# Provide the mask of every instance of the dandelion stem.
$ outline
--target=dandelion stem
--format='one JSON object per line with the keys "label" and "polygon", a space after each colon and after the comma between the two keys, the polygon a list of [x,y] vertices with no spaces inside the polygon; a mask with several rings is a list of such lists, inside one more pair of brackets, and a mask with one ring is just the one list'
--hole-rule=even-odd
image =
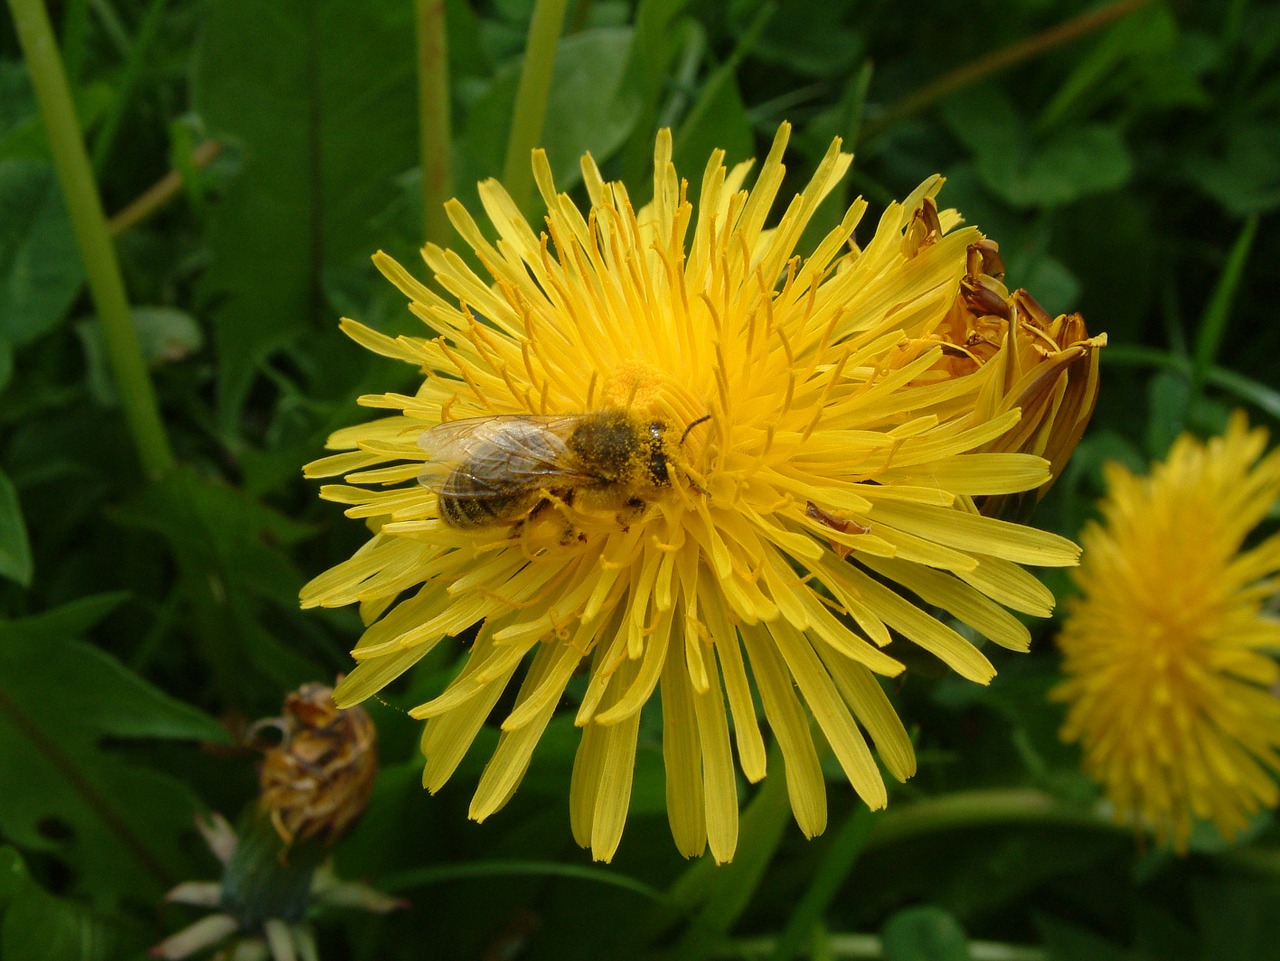
{"label": "dandelion stem", "polygon": [[529,30],[524,61],[517,91],[502,180],[517,207],[524,209],[530,201],[533,183],[530,159],[532,151],[540,145],[553,75],[556,50],[567,7],[567,0],[537,0]]}
{"label": "dandelion stem", "polygon": [[46,10],[41,0],[8,0],[46,130],[51,151],[83,261],[89,289],[101,323],[108,361],[113,372],[123,411],[146,474],[155,480],[173,468],[174,458],[160,416],[154,389],[133,325],[123,283],[56,42]]}
{"label": "dandelion stem", "polygon": [[1121,0],[1111,5],[1089,12],[964,64],[888,107],[883,115],[863,128],[860,142],[871,140],[899,121],[920,112],[946,97],[991,75],[1040,55],[1099,29],[1146,5],[1149,0]]}
{"label": "dandelion stem", "polygon": [[1019,823],[1080,828],[1112,834],[1123,835],[1131,832],[1092,811],[1068,805],[1039,790],[1031,789],[993,789],[959,792],[906,804],[895,805],[877,816],[866,845],[867,849],[886,846],[924,834],[967,827]]}
{"label": "dandelion stem", "polygon": [[423,237],[425,242],[443,244],[448,236],[449,224],[444,209],[450,188],[451,115],[450,110],[447,25],[444,0],[416,0],[417,65],[419,102],[419,143],[423,193]]}

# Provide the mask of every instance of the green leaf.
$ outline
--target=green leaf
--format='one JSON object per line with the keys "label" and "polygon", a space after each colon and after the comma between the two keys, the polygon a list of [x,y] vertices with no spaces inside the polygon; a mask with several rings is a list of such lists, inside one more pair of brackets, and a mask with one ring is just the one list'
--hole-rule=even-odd
{"label": "green leaf", "polygon": [[883,958],[887,961],[969,961],[970,955],[967,937],[959,922],[949,913],[938,907],[926,906],[901,911],[890,917],[883,930]]}
{"label": "green leaf", "polygon": [[1190,158],[1185,168],[1188,178],[1235,216],[1246,216],[1272,212],[1280,206],[1280,131],[1275,124],[1259,122],[1251,125],[1230,127],[1227,132],[1225,148],[1220,156]]}
{"label": "green leaf", "polygon": [[[821,78],[842,77],[852,72],[852,66],[863,56],[865,45],[863,36],[847,24],[849,7],[838,4],[815,4],[802,0],[778,0],[778,14],[750,52],[752,59],[779,66],[807,77]],[[731,18],[745,20],[745,14],[754,13],[753,5],[732,3],[729,7]]]}
{"label": "green leaf", "polygon": [[395,177],[417,161],[412,7],[394,0],[373,0],[355,5],[337,0],[264,6],[251,0],[220,0],[208,6],[195,66],[194,100],[211,132],[240,147],[244,167],[211,213],[207,242],[213,258],[202,289],[205,301],[217,307],[213,313],[213,339],[220,366],[219,401],[223,422],[234,420],[250,385],[256,364],[316,323],[331,324],[321,297],[322,270],[358,259],[368,271],[367,257],[380,245],[371,217],[396,199]]}
{"label": "green leaf", "polygon": [[12,378],[14,367],[14,352],[13,347],[8,341],[0,340],[0,391],[5,390]]}
{"label": "green leaf", "polygon": [[1198,879],[1192,886],[1192,910],[1200,932],[1201,948],[1200,957],[1214,961],[1280,961],[1280,939],[1276,938],[1276,918],[1280,916],[1280,894],[1271,883],[1221,877],[1212,879]]}
{"label": "green leaf", "polygon": [[0,913],[4,910],[13,899],[31,883],[20,853],[10,845],[2,845],[0,849]]}
{"label": "green leaf", "polygon": [[1088,195],[1117,188],[1127,182],[1132,172],[1132,158],[1117,129],[1109,126],[1089,125],[1061,133],[1025,155],[997,143],[990,143],[977,157],[977,169],[987,186],[1010,203],[1020,207],[1050,207],[1066,204]]}
{"label": "green leaf", "polygon": [[[130,313],[144,359],[152,367],[183,360],[203,347],[204,338],[198,322],[188,313],[171,308],[157,307],[135,307]],[[118,402],[100,326],[95,319],[76,322],[75,329],[85,352],[88,384],[96,400],[105,405],[114,405]]]}
{"label": "green leaf", "polygon": [[20,791],[0,791],[0,832],[22,847],[50,852],[66,862],[75,874],[75,889],[106,902],[125,896],[147,899],[175,880],[178,870],[186,865],[179,838],[188,832],[198,803],[186,788],[165,774],[126,761],[103,745],[107,738],[227,741],[226,731],[209,717],[152,686],[105,653],[80,641],[22,629],[22,623],[10,624],[0,642],[0,674],[5,682],[0,695],[0,783],[23,786]]}
{"label": "green leaf", "polygon": [[53,640],[81,635],[91,629],[127,598],[128,594],[124,592],[112,592],[78,599],[40,614],[8,621],[0,621],[0,645],[14,638],[47,638]]}
{"label": "green leaf", "polygon": [[978,175],[989,190],[1016,207],[1050,207],[1069,203],[1089,195],[1111,190],[1127,182],[1132,172],[1132,158],[1117,128],[1096,123],[1057,131],[1044,141],[1034,138],[1009,97],[995,86],[983,85],[951,98],[942,108],[943,118],[956,137],[974,153]]}
{"label": "green leaf", "polygon": [[1193,396],[1191,384],[1187,377],[1177,373],[1165,371],[1156,375],[1148,385],[1150,418],[1147,424],[1146,448],[1152,458],[1158,459],[1163,457],[1177,436],[1187,428]]}
{"label": "green leaf", "polygon": [[212,482],[185,468],[142,490],[110,513],[117,522],[161,536],[176,556],[180,577],[177,589],[189,608],[187,615],[225,702],[249,707],[257,697],[270,704],[278,701],[280,689],[332,675],[337,666],[336,653],[334,665],[326,669],[287,647],[264,626],[263,600],[292,615],[297,611],[297,594],[304,580],[279,547],[301,540],[310,530],[224,484]]}
{"label": "green leaf", "polygon": [[[1133,961],[1133,954],[1085,929],[1061,920],[1045,916],[1037,916],[1035,921],[1042,938],[1049,961],[1080,961],[1084,959],[1091,961]],[[1215,957],[1213,961],[1221,961]]]}
{"label": "green leaf", "polygon": [[26,527],[15,487],[4,472],[0,470],[0,574],[29,588],[33,575],[33,561]]}
{"label": "green leaf", "polygon": [[0,339],[16,346],[26,344],[60,324],[83,285],[83,270],[59,185],[51,165],[35,159],[0,159]]}
{"label": "green leaf", "polygon": [[82,904],[50,894],[29,880],[15,896],[0,924],[0,956],[9,961],[110,961],[133,954],[145,945],[138,929],[126,929],[113,919],[93,913]]}

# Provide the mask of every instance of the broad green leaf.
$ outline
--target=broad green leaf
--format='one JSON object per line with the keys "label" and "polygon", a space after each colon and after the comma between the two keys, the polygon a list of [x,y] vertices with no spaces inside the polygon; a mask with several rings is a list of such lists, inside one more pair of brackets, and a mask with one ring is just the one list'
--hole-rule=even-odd
{"label": "broad green leaf", "polygon": [[320,295],[323,269],[356,260],[363,263],[380,244],[371,220],[396,198],[395,177],[417,161],[412,6],[391,0],[350,4],[340,0],[264,6],[249,0],[217,0],[208,6],[195,66],[194,100],[211,133],[240,149],[244,167],[211,213],[208,241],[213,261],[203,283],[204,300],[213,308],[213,338],[220,366],[219,403],[223,423],[234,420],[253,378],[255,365],[315,324],[333,325]]}
{"label": "broad green leaf", "polygon": [[1249,125],[1232,126],[1227,130],[1225,147],[1219,156],[1189,158],[1185,173],[1191,181],[1216,200],[1233,216],[1244,216],[1268,213],[1280,207],[1280,129],[1272,122],[1260,122]]}
{"label": "broad green leaf", "polygon": [[0,339],[19,347],[59,325],[82,288],[83,270],[60,188],[51,164],[33,159],[0,159]]}
{"label": "broad green leaf", "polygon": [[1016,207],[1051,207],[1069,203],[1087,195],[1114,189],[1127,182],[1132,172],[1132,158],[1117,129],[1109,126],[1089,125],[1061,132],[1042,145],[1032,148],[1025,154],[998,142],[986,144],[977,159],[977,170],[989,188]]}
{"label": "broad green leaf", "polygon": [[48,638],[52,640],[82,635],[97,624],[129,596],[123,592],[114,592],[81,598],[48,611],[14,620],[0,621],[0,645],[12,639],[33,638]]}
{"label": "broad green leaf", "polygon": [[15,487],[4,472],[0,470],[0,575],[30,587],[33,574],[33,561],[26,527]]}
{"label": "broad green leaf", "polygon": [[124,895],[143,898],[159,893],[187,863],[179,839],[189,831],[198,803],[183,785],[166,775],[123,759],[119,753],[104,746],[106,739],[227,740],[223,728],[201,712],[161,692],[98,649],[80,641],[36,631],[25,633],[20,622],[8,625],[0,647],[0,781],[11,787],[0,794],[0,831],[20,847],[48,852],[66,863],[73,873],[75,890],[108,903]]}
{"label": "broad green leaf", "polygon": [[883,929],[883,958],[887,961],[969,961],[970,955],[968,941],[961,925],[949,912],[937,907],[925,906],[900,911],[888,920]]}
{"label": "broad green leaf", "polygon": [[1116,127],[1094,124],[1057,130],[1045,140],[1033,136],[1010,98],[995,86],[984,84],[949,99],[942,108],[943,117],[952,133],[974,153],[977,172],[988,189],[1016,207],[1049,207],[1061,205],[1123,185],[1131,175],[1133,160]]}

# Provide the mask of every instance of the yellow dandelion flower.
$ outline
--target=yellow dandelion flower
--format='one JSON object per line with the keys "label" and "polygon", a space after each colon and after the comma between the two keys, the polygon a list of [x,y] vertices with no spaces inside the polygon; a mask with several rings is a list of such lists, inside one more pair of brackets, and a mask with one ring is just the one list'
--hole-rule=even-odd
{"label": "yellow dandelion flower", "polygon": [[1161,839],[1184,851],[1195,817],[1213,822],[1227,839],[1239,832],[1253,813],[1280,801],[1274,776],[1280,769],[1280,702],[1273,687],[1280,681],[1280,622],[1272,605],[1280,585],[1280,534],[1245,550],[1247,538],[1280,497],[1280,451],[1265,457],[1266,431],[1249,429],[1243,413],[1236,413],[1224,435],[1205,443],[1184,434],[1148,477],[1136,477],[1118,465],[1108,465],[1101,524],[1091,524],[1083,534],[1084,560],[1074,575],[1082,594],[1069,603],[1067,621],[1060,637],[1067,679],[1052,694],[1069,705],[1063,738],[1082,744],[1085,770],[1103,785],[1119,819],[1148,825]]}
{"label": "yellow dandelion flower", "polygon": [[813,718],[858,795],[874,809],[887,803],[877,758],[900,781],[916,768],[911,742],[876,678],[901,672],[891,644],[916,643],[971,680],[986,684],[995,670],[973,643],[917,606],[937,605],[999,645],[1022,651],[1030,633],[1006,608],[1044,617],[1054,598],[1022,565],[1070,565],[1079,549],[1060,537],[980,515],[973,498],[1035,489],[1049,480],[1049,463],[1032,453],[982,451],[1019,423],[1019,410],[977,411],[992,366],[956,378],[938,370],[940,345],[901,365],[892,362],[900,346],[939,327],[966,269],[966,250],[981,237],[948,209],[926,244],[906,233],[916,213],[942,186],[937,177],[885,212],[866,247],[847,253],[866,204],[860,199],[806,258],[794,252],[803,229],[852,160],[834,142],[806,189],[766,228],[783,179],[784,124],[750,191],[743,188],[750,164],[726,169],[717,151],[706,166],[696,206],[673,168],[670,133],[657,137],[653,201],[637,211],[622,183],[606,183],[589,156],[581,163],[591,206],[585,213],[555,189],[545,156],[534,154],[535,179],[548,210],[545,234],[534,233],[498,182],[480,184],[480,200],[498,238],[491,241],[459,202],[449,204],[449,217],[484,269],[477,275],[457,253],[428,245],[423,255],[443,296],[380,253],[375,261],[436,336],[390,338],[346,319],[343,329],[368,348],[415,365],[426,375],[417,394],[365,396],[361,403],[394,412],[383,419],[336,432],[329,444],[341,452],[307,466],[308,477],[346,475],[321,493],[370,523],[374,535],[354,557],[315,579],[302,592],[306,606],[360,603],[367,628],[353,652],[358,665],[336,690],[339,705],[353,704],[382,688],[445,638],[478,627],[463,670],[442,694],[410,712],[426,720],[424,784],[434,792],[446,782],[514,677],[520,689],[469,808],[482,821],[509,801],[572,674],[588,674],[575,719],[583,731],[570,782],[570,820],[575,839],[605,861],[617,849],[628,809],[641,710],[660,691],[669,820],[679,851],[730,859],[739,834],[736,767],[753,783],[767,774],[760,710],[781,747],[791,805],[805,835],[821,833],[827,818],[824,779],[808,719]]}

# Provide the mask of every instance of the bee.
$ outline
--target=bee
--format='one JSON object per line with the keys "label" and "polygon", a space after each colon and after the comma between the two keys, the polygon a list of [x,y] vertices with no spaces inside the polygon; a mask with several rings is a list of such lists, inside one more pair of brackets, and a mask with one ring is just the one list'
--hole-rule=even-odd
{"label": "bee", "polygon": [[612,409],[573,415],[500,415],[456,420],[427,429],[418,441],[429,456],[419,476],[420,483],[437,493],[440,516],[451,527],[468,530],[521,524],[553,501],[607,510],[642,510],[648,501],[671,485],[671,426],[663,420],[642,418],[626,410]]}

